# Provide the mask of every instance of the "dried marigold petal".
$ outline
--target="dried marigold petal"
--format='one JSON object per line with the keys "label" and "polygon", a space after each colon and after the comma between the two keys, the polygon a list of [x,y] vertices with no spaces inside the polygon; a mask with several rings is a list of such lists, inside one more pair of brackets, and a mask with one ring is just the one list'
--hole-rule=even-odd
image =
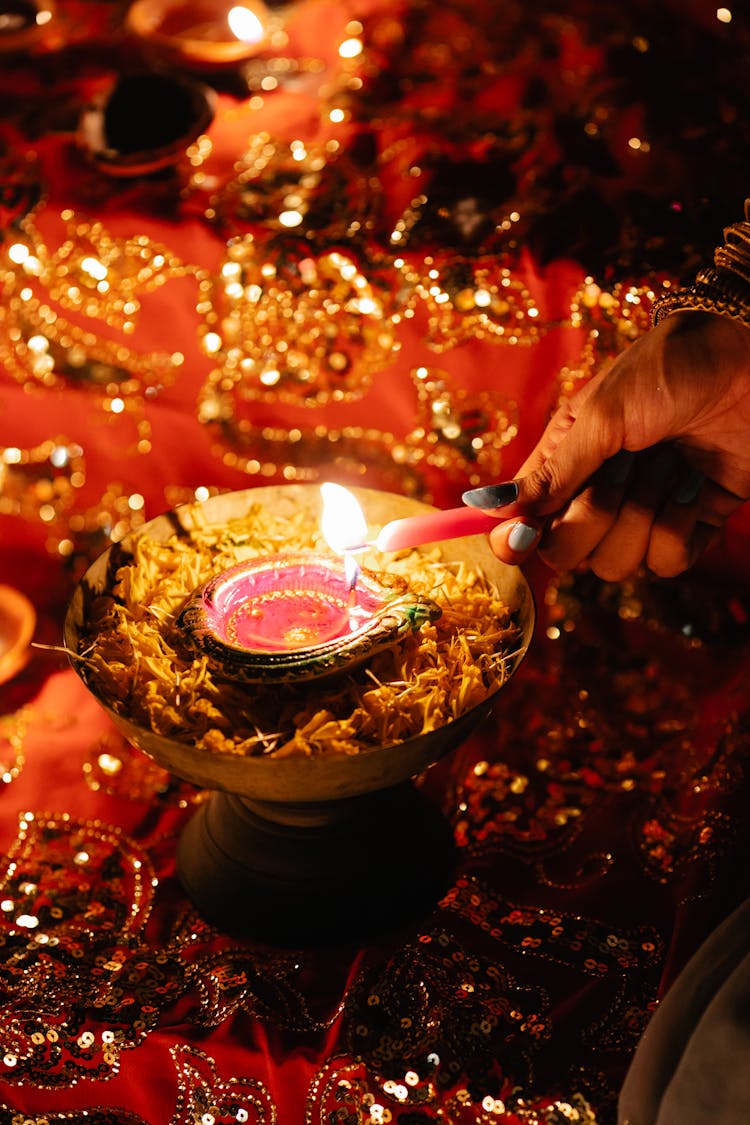
{"label": "dried marigold petal", "polygon": [[113,595],[93,596],[87,608],[87,630],[80,642],[91,687],[136,722],[210,752],[283,757],[295,755],[355,754],[372,747],[400,742],[434,730],[477,705],[504,680],[506,655],[517,645],[518,631],[505,604],[482,574],[466,563],[445,564],[438,549],[400,552],[389,561],[389,571],[406,579],[410,589],[440,603],[443,617],[422,627],[391,650],[378,654],[367,667],[322,689],[320,684],[247,689],[217,678],[205,658],[189,650],[174,624],[187,597],[214,573],[260,555],[301,550],[326,550],[304,510],[283,521],[259,506],[245,518],[219,526],[199,525],[186,536],[158,542],[137,536],[132,559],[119,566]]}

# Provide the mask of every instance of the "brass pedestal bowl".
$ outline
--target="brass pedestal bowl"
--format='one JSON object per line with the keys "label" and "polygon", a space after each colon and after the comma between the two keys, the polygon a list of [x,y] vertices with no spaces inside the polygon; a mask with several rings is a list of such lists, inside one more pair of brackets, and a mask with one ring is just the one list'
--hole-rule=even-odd
{"label": "brass pedestal bowl", "polygon": [[[319,526],[321,506],[320,489],[309,484],[255,488],[221,495],[160,516],[96,559],[75,591],[65,621],[65,641],[79,675],[127,739],[171,773],[211,793],[182,831],[177,852],[178,875],[199,911],[222,928],[261,940],[291,944],[335,942],[390,927],[437,899],[450,877],[453,849],[451,828],[413,781],[460,744],[489,713],[522,660],[532,636],[535,618],[533,598],[521,571],[498,562],[483,537],[464,538],[437,545],[444,563],[481,570],[510,611],[517,632],[511,651],[498,657],[496,682],[489,682],[485,697],[456,718],[416,736],[350,753],[275,756],[273,752],[235,753],[208,751],[178,737],[166,736],[133,719],[132,710],[89,676],[84,650],[91,641],[90,609],[97,594],[112,594],[118,564],[141,535],[161,543],[209,525],[218,526],[246,517],[250,528],[259,505],[279,519],[309,514],[311,526]],[[431,511],[428,506],[401,496],[365,489],[352,489],[374,531],[389,521]],[[330,681],[319,680],[315,688],[324,706]],[[390,556],[381,555],[376,564],[387,574]],[[252,696],[254,684],[241,685]],[[184,589],[185,603],[195,591]]]}

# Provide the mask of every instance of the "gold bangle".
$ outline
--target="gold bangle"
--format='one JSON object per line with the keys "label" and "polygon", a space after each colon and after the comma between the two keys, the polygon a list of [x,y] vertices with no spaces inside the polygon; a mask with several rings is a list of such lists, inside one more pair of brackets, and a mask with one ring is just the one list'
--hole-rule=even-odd
{"label": "gold bangle", "polygon": [[681,311],[699,311],[715,313],[730,317],[750,327],[750,198],[745,203],[745,219],[724,229],[724,244],[715,250],[713,266],[707,266],[700,270],[691,286],[665,294],[653,304],[652,319],[654,325],[673,313]]}
{"label": "gold bangle", "polygon": [[671,314],[683,311],[699,311],[719,314],[738,321],[750,327],[750,289],[745,293],[743,298],[701,285],[697,284],[690,287],[665,294],[654,303],[652,314],[652,321],[655,326]]}
{"label": "gold bangle", "polygon": [[724,244],[716,249],[714,256],[714,265],[719,270],[728,272],[742,279],[745,284],[750,286],[750,198],[745,203],[745,217],[743,221],[731,225],[724,230]]}

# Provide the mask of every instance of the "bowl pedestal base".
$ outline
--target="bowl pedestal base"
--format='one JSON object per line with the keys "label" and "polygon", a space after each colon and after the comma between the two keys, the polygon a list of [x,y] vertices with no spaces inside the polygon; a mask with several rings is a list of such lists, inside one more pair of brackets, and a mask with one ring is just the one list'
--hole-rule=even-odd
{"label": "bowl pedestal base", "polygon": [[207,919],[225,931],[258,941],[288,945],[338,944],[394,929],[410,921],[436,903],[451,883],[455,848],[449,825],[413,784],[409,782],[373,793],[317,804],[288,804],[261,802],[216,790],[182,831],[177,850],[177,873],[190,899]]}

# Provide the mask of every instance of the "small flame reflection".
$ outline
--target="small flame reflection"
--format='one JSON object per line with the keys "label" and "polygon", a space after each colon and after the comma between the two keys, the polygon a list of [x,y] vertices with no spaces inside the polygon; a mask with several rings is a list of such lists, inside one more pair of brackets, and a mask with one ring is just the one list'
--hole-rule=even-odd
{"label": "small flame reflection", "polygon": [[354,593],[361,570],[353,554],[349,552],[344,555],[344,565],[346,580],[351,591]]}
{"label": "small flame reflection", "polygon": [[328,546],[335,552],[344,556],[344,571],[349,590],[349,605],[350,627],[357,628],[361,614],[357,608],[356,588],[361,569],[354,555],[367,548],[367,524],[361,508],[355,496],[344,487],[333,483],[325,483],[320,487],[323,500],[322,532]]}

